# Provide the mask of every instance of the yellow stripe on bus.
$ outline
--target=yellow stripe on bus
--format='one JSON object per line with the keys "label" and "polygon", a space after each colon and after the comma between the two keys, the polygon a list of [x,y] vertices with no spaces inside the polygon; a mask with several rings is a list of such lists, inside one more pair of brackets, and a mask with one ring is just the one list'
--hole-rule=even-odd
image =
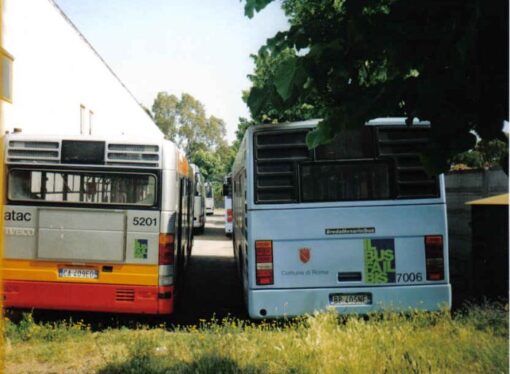
{"label": "yellow stripe on bus", "polygon": [[[3,276],[5,280],[44,281],[108,284],[154,286],[158,286],[158,265],[118,264],[107,264],[89,263],[77,265],[63,262],[23,260],[3,259]],[[95,269],[98,273],[98,279],[93,279],[88,278],[84,279],[78,278],[59,277],[59,268],[74,269]],[[106,270],[112,271],[104,271],[106,266]]]}

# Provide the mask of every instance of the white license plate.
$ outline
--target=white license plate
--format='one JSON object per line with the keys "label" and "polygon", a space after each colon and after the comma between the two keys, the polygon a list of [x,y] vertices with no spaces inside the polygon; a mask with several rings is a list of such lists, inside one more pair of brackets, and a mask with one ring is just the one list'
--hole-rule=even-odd
{"label": "white license plate", "polygon": [[98,279],[98,271],[94,269],[88,269],[68,268],[60,268],[59,271],[59,277],[64,278],[69,278],[90,279]]}
{"label": "white license plate", "polygon": [[329,296],[330,300],[330,304],[335,305],[368,305],[372,304],[372,295],[369,293],[340,293],[336,294],[330,294]]}

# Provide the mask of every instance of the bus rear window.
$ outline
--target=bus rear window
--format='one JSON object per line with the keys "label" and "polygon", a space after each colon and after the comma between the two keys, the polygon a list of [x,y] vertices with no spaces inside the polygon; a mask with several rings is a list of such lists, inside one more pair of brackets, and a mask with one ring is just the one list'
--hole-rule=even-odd
{"label": "bus rear window", "polygon": [[371,162],[345,162],[323,163],[303,164],[300,169],[302,202],[350,201],[357,200],[373,200],[390,199],[392,196],[391,189],[390,168],[387,162],[369,161]]}
{"label": "bus rear window", "polygon": [[209,183],[205,185],[206,196],[207,198],[211,198],[213,197],[213,193],[211,183],[210,185]]}
{"label": "bus rear window", "polygon": [[8,187],[8,198],[12,201],[22,201],[64,203],[151,206],[156,203],[157,184],[155,175],[147,174],[99,172],[13,169],[9,172]]}

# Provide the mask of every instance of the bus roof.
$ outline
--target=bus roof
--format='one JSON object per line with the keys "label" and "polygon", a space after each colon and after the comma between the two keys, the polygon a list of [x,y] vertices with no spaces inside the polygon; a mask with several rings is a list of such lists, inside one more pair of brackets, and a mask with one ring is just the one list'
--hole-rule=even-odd
{"label": "bus roof", "polygon": [[[370,126],[389,126],[402,125],[406,125],[406,117],[382,117],[374,119],[368,121],[365,125]],[[421,121],[417,118],[414,118],[412,125],[415,126],[430,126],[430,121]]]}
{"label": "bus roof", "polygon": [[148,137],[128,135],[93,135],[61,134],[40,134],[17,132],[19,133],[12,133],[4,135],[6,140],[38,140],[55,141],[68,140],[91,141],[100,141],[120,143],[137,144],[150,144],[161,145],[165,140],[164,138],[154,137]]}
{"label": "bus roof", "polygon": [[125,136],[58,135],[44,135],[16,133],[5,135],[5,159],[7,164],[55,165],[55,164],[100,166],[119,167],[167,168],[176,169],[173,165],[179,152],[178,148],[173,142],[160,138],[145,138]]}
{"label": "bus roof", "polygon": [[[287,122],[275,124],[263,124],[250,127],[255,131],[271,129],[281,129],[291,127],[301,128],[302,127],[313,127],[317,125],[322,119],[309,119],[311,120],[292,122]],[[382,117],[370,120],[364,124],[367,126],[401,126],[406,125],[406,117]],[[413,118],[413,126],[430,126],[430,121],[422,121],[417,118]]]}

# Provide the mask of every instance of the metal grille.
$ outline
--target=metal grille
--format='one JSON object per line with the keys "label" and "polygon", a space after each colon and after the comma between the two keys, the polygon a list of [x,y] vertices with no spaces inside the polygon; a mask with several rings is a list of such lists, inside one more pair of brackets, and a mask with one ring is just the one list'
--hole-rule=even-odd
{"label": "metal grille", "polygon": [[135,298],[135,293],[134,289],[124,288],[117,288],[116,291],[115,300],[118,301],[130,302],[134,302]]}
{"label": "metal grille", "polygon": [[297,202],[299,194],[298,189],[297,176],[298,162],[312,160],[312,154],[308,149],[305,142],[306,135],[309,130],[297,130],[293,131],[278,131],[261,133],[255,134],[254,138],[255,158],[255,199],[257,203],[284,203]]}
{"label": "metal grille", "polygon": [[397,198],[418,198],[439,197],[439,192],[438,179],[434,176],[429,176],[426,171],[421,160],[421,154],[424,150],[429,138],[429,128],[419,127],[407,127],[399,126],[391,127],[385,126],[377,128],[377,135],[378,151],[379,157],[393,159],[396,165],[395,172],[397,192]]}
{"label": "metal grille", "polygon": [[158,167],[160,162],[160,157],[159,148],[157,145],[145,144],[115,144],[109,143],[107,149],[106,165],[111,165],[145,167]]}
{"label": "metal grille", "polygon": [[7,162],[12,163],[58,163],[60,160],[60,144],[56,142],[20,141],[9,141],[7,153]]}

